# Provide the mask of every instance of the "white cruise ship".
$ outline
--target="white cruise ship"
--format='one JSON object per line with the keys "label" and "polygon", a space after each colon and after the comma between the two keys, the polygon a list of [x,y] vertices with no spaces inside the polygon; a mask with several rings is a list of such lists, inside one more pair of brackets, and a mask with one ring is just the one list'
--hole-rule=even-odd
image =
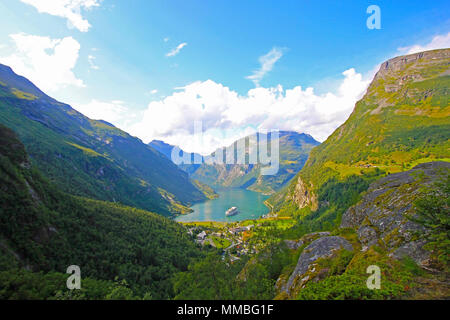
{"label": "white cruise ship", "polygon": [[239,209],[238,211],[237,207],[232,207],[226,211],[225,214],[228,218],[228,216],[233,216],[238,214],[239,213]]}

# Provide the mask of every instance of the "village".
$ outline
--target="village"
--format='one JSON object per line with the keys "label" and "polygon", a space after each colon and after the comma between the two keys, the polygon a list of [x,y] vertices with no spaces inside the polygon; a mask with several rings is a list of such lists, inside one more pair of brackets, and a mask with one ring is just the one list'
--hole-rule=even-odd
{"label": "village", "polygon": [[228,255],[231,262],[238,260],[245,255],[257,253],[257,249],[250,246],[249,242],[247,240],[251,231],[254,227],[254,224],[243,225],[236,223],[220,225],[216,223],[212,223],[208,227],[202,226],[193,226],[188,229],[188,234],[192,236],[199,245],[206,246],[211,246],[215,248],[223,250],[223,260]]}
{"label": "village", "polygon": [[247,220],[236,222],[227,223],[223,222],[198,222],[186,223],[187,231],[189,235],[193,238],[195,242],[202,246],[210,246],[222,251],[222,256],[224,260],[227,256],[231,262],[238,260],[245,256],[256,254],[262,249],[264,245],[255,235],[262,231],[270,220],[277,217],[270,213],[257,220]]}

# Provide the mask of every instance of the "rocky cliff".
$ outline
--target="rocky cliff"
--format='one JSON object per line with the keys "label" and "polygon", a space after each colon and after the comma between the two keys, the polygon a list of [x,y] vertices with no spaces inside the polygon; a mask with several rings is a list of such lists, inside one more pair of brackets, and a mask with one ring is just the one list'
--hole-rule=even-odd
{"label": "rocky cliff", "polygon": [[[341,250],[354,251],[351,243],[342,237],[336,236],[328,236],[330,233],[316,233],[308,236],[314,236],[319,238],[313,241],[307,246],[305,247],[300,256],[297,264],[294,270],[287,280],[286,283],[281,286],[281,291],[289,296],[293,297],[304,285],[305,283],[320,275],[314,272],[318,271],[316,267],[316,263],[319,259],[330,258],[338,251]],[[279,286],[284,281],[280,281],[277,286]]]}
{"label": "rocky cliff", "polygon": [[309,207],[314,210],[319,207],[317,196],[324,184],[331,179],[338,179],[342,181],[352,175],[363,175],[373,173],[377,170],[387,173],[400,172],[413,167],[419,163],[442,160],[447,161],[450,157],[450,99],[450,49],[442,49],[413,54],[394,58],[383,63],[367,90],[366,94],[356,105],[348,120],[341,126],[323,143],[311,151],[309,159],[303,168],[286,188],[273,196],[269,201],[278,209],[288,206],[294,206],[298,209]]}
{"label": "rocky cliff", "polygon": [[[439,297],[450,295],[447,274],[432,269],[431,253],[425,246],[424,233],[433,232],[412,221],[416,214],[414,204],[424,188],[433,184],[450,173],[450,162],[431,162],[421,164],[408,171],[391,174],[372,183],[360,201],[345,212],[340,227],[332,232],[318,232],[306,235],[297,241],[285,241],[288,248],[301,252],[295,269],[288,274],[282,274],[276,283],[277,299],[296,299],[306,288],[309,295],[314,284],[327,281],[346,287],[343,291],[358,290],[372,294],[366,287],[366,268],[370,265],[380,265],[384,274],[383,281],[412,283],[398,290],[406,296],[425,292],[428,297],[433,286],[439,289]],[[417,277],[404,270],[404,259],[411,259],[418,267],[433,272],[430,277]],[[330,270],[332,265],[339,266],[340,272]],[[408,287],[415,285],[414,294]],[[324,285],[317,290],[326,290]],[[422,274],[418,268],[416,274]]]}
{"label": "rocky cliff", "polygon": [[421,233],[428,231],[421,226],[407,218],[415,215],[413,204],[422,188],[435,182],[443,174],[450,169],[450,162],[433,162],[418,165],[411,170],[390,175],[377,181],[371,185],[361,201],[346,212],[342,218],[341,228],[353,228],[357,231],[359,240],[364,250],[373,245],[380,245],[386,247],[392,257],[399,259],[406,255],[413,259],[420,265],[426,265],[430,253],[422,247],[426,243],[415,235]]}

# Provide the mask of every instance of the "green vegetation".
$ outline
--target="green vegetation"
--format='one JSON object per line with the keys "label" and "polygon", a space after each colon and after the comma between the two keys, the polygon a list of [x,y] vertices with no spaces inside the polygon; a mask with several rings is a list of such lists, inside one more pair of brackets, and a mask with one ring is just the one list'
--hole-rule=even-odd
{"label": "green vegetation", "polygon": [[340,224],[343,213],[351,206],[355,204],[361,199],[361,195],[366,191],[372,181],[383,175],[381,171],[374,171],[373,173],[364,175],[352,175],[342,180],[333,177],[318,190],[320,206],[316,211],[311,211],[310,208],[304,208],[300,210],[293,204],[284,206],[279,212],[278,216],[292,217],[295,221],[290,228],[283,230],[276,228],[273,232],[278,238],[291,239],[298,239],[308,233],[319,231],[330,231]]}
{"label": "green vegetation", "polygon": [[[440,50],[429,54],[434,58],[411,59],[404,67],[395,71],[388,69],[380,71],[370,86],[364,98],[358,102],[350,118],[322,144],[313,149],[305,166],[295,178],[279,192],[273,195],[268,201],[277,218],[254,221],[255,226],[248,237],[248,245],[252,244],[259,251],[256,255],[224,265],[219,264],[220,256],[197,262],[177,278],[177,297],[210,299],[221,298],[274,298],[279,287],[277,280],[283,283],[295,268],[298,258],[305,247],[317,237],[311,232],[327,230],[348,240],[354,246],[355,252],[341,251],[326,259],[319,259],[312,270],[308,271],[309,279],[294,298],[301,299],[386,299],[440,297],[448,296],[448,287],[437,276],[422,269],[411,258],[398,261],[390,257],[390,250],[383,245],[362,249],[356,231],[352,229],[339,229],[342,215],[351,206],[357,203],[372,182],[388,174],[408,170],[420,163],[450,159],[450,121],[449,97],[450,77],[446,73],[450,59]],[[417,219],[430,230],[425,235],[429,242],[428,246],[445,269],[448,264],[449,230],[448,187],[441,184],[440,191],[425,191],[423,199],[416,201]],[[380,290],[369,290],[366,285],[367,278],[366,267],[373,264],[382,269],[382,285]],[[191,286],[191,282],[199,283],[208,288],[213,287],[211,268],[225,268],[219,273],[213,274],[216,280],[225,284],[224,288],[201,293],[201,285]],[[304,240],[300,247],[294,250],[283,249],[283,239]],[[206,168],[203,176],[215,176],[214,168]],[[253,287],[252,283],[256,278],[260,286]],[[284,159],[283,164],[291,164],[290,159]],[[282,255],[274,254],[279,248]],[[275,297],[283,299],[282,295]]]}
{"label": "green vegetation", "polygon": [[227,239],[222,238],[218,237],[214,237],[214,236],[210,238],[213,242],[215,247],[220,249],[224,249],[228,247],[233,243]]}
{"label": "green vegetation", "polygon": [[[54,186],[47,182],[36,169],[30,166],[23,146],[11,130],[0,125],[0,248],[2,252],[0,262],[0,266],[3,271],[1,281],[5,288],[4,296],[17,297],[11,288],[20,287],[25,297],[35,297],[39,292],[39,298],[52,298],[61,288],[61,275],[55,275],[54,272],[63,273],[69,265],[79,265],[83,276],[95,280],[113,281],[116,277],[129,283],[128,290],[135,296],[143,297],[147,294],[157,299],[170,298],[173,294],[170,280],[173,274],[186,269],[191,259],[201,255],[184,227],[159,215],[138,209],[112,203],[72,196],[62,193]],[[126,289],[117,288],[108,282],[99,282],[92,284],[106,287],[96,297],[108,297],[104,294]],[[44,274],[24,273],[24,281],[15,276],[19,267],[45,272]],[[41,290],[33,284],[43,277],[51,282]],[[88,289],[85,297],[91,297]]]}
{"label": "green vegetation", "polygon": [[[66,283],[68,275],[55,272],[50,272],[45,274],[42,272],[32,272],[22,269],[12,269],[5,271],[0,271],[0,300],[39,300],[41,299],[52,300],[136,300],[141,298],[135,295],[125,281],[112,281],[98,280],[87,278],[82,278],[82,286],[80,290],[67,290]],[[146,294],[143,299],[152,299],[151,294]]]}
{"label": "green vegetation", "polygon": [[443,54],[444,49],[430,53],[430,58],[412,60],[402,68],[381,70],[370,85],[365,96],[357,103],[353,112],[345,123],[341,126],[323,143],[312,150],[305,166],[289,185],[269,200],[276,210],[299,208],[299,204],[291,200],[296,194],[296,186],[300,177],[308,192],[309,206],[315,210],[319,205],[317,197],[322,187],[331,179],[343,180],[352,175],[361,175],[374,174],[377,170],[388,174],[408,170],[419,163],[442,160],[447,162],[450,157],[450,117],[449,100],[450,76],[445,74],[449,61],[448,55]]}
{"label": "green vegetation", "polygon": [[274,288],[275,283],[285,264],[292,263],[293,257],[290,252],[286,248],[278,246],[270,246],[250,261],[246,258],[230,263],[225,263],[217,253],[212,252],[204,259],[202,259],[190,265],[188,271],[180,273],[174,278],[174,289],[176,293],[176,299],[201,299],[205,300],[224,299],[248,299],[252,300],[259,299],[272,299],[275,293]]}
{"label": "green vegetation", "polygon": [[[61,190],[73,195],[114,202],[156,212],[168,216],[188,212],[188,207],[195,202],[206,199],[205,194],[190,181],[187,174],[162,155],[136,138],[103,121],[89,119],[67,105],[58,102],[47,96],[26,79],[16,75],[7,67],[0,64],[0,79],[6,86],[0,86],[0,123],[14,130],[26,147],[33,164],[54,184]],[[206,188],[201,187],[210,197],[213,193]]]}
{"label": "green vegetation", "polygon": [[35,100],[38,98],[32,94],[25,92],[19,90],[15,88],[14,87],[11,91],[13,95],[20,99],[31,100]]}
{"label": "green vegetation", "polygon": [[419,198],[414,202],[416,215],[410,219],[426,227],[430,231],[420,235],[428,241],[426,247],[431,250],[436,258],[443,266],[448,268],[450,260],[450,172],[443,172],[441,180],[436,182],[433,186],[429,187],[423,188],[422,193]]}
{"label": "green vegetation", "polygon": [[[328,264],[330,271],[329,276],[318,282],[308,282],[305,288],[301,289],[297,299],[303,300],[337,300],[350,299],[354,300],[369,299],[395,299],[406,294],[411,289],[413,276],[401,263],[387,258],[386,255],[379,253],[374,250],[356,254],[350,261],[351,254],[346,253],[341,253],[339,257],[332,260],[327,263],[321,262],[324,267]],[[367,288],[366,282],[369,275],[366,272],[367,265],[378,265],[382,271],[381,289],[377,290],[371,290]]]}
{"label": "green vegetation", "polygon": [[[280,163],[278,172],[274,175],[263,176],[260,174],[261,166],[251,164],[243,165],[239,164],[223,165],[212,165],[204,164],[200,165],[182,166],[183,169],[190,173],[191,177],[212,186],[223,187],[239,187],[267,194],[271,194],[283,187],[304,165],[312,148],[319,144],[311,136],[295,132],[281,131],[279,134],[279,159]],[[235,142],[232,146],[240,146],[247,137]],[[246,158],[248,161],[248,142],[247,140],[245,150],[247,155]]]}
{"label": "green vegetation", "polygon": [[197,180],[192,180],[192,183],[205,195],[207,199],[214,199],[220,196],[212,189],[212,188],[205,184]]}
{"label": "green vegetation", "polygon": [[[162,154],[104,121],[90,120],[69,107],[50,98],[25,79],[19,78],[9,69],[0,64],[0,122],[13,128],[17,134],[0,124],[0,299],[283,299],[288,297],[283,288],[306,247],[322,235],[315,231],[329,231],[329,235],[342,237],[352,244],[353,251],[339,250],[315,261],[289,299],[390,299],[427,297],[448,297],[448,262],[450,241],[449,198],[450,178],[447,171],[441,181],[423,190],[414,203],[415,215],[409,218],[427,228],[422,234],[431,253],[433,272],[423,269],[410,258],[395,260],[390,242],[375,236],[376,245],[364,246],[357,229],[339,229],[343,214],[360,200],[372,182],[391,173],[407,170],[417,163],[450,159],[450,121],[449,96],[450,78],[447,74],[449,58],[413,59],[397,69],[382,68],[348,120],[321,145],[311,150],[316,143],[303,134],[282,133],[281,166],[279,175],[261,178],[258,166],[201,166],[193,170],[200,181],[190,181],[187,174],[173,164]],[[268,218],[235,223],[204,222],[180,224],[145,209],[169,216],[187,212],[193,202],[218,195],[204,183],[242,187],[268,193],[284,188],[270,199],[268,205],[273,209]],[[76,264],[82,269],[82,291],[66,290],[66,267]],[[377,265],[382,271],[381,290],[369,290],[366,285],[368,265]],[[206,241],[193,241],[201,231],[206,231]],[[375,197],[383,206],[388,193]],[[398,187],[397,192],[404,194],[410,189]],[[303,169],[294,177],[306,161],[310,150],[310,156]],[[408,195],[411,202],[417,195]]]}

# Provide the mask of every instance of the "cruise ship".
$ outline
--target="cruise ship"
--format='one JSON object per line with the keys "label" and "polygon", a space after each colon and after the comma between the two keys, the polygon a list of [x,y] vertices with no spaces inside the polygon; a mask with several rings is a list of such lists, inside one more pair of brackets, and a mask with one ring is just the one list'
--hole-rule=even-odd
{"label": "cruise ship", "polygon": [[233,216],[238,214],[239,212],[237,208],[238,207],[232,207],[226,211],[225,214],[228,218],[228,216]]}

